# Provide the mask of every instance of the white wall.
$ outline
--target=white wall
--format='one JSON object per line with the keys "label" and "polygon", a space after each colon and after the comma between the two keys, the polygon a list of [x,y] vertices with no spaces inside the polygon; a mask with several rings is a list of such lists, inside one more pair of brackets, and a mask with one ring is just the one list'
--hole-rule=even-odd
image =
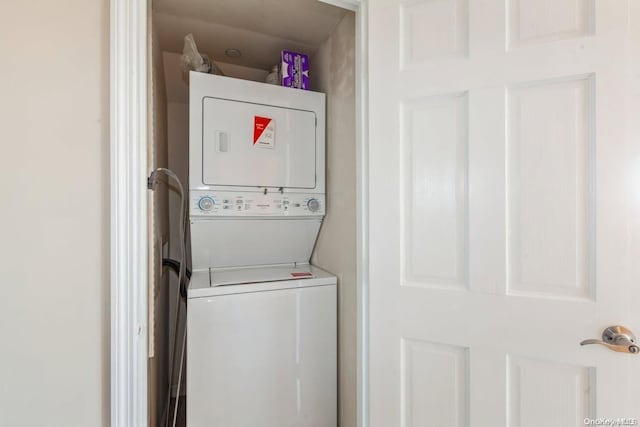
{"label": "white wall", "polygon": [[310,60],[312,89],[327,93],[327,213],[311,261],[338,276],[339,356],[339,426],[344,427],[356,427],[357,381],[357,293],[356,270],[356,151],[355,104],[355,17],[353,13],[347,13],[330,37]]}
{"label": "white wall", "polygon": [[109,145],[108,83],[109,79],[108,0],[33,0],[29,1],[4,1],[0,3],[0,232],[0,338],[0,425],[14,427],[88,427],[109,425]]}

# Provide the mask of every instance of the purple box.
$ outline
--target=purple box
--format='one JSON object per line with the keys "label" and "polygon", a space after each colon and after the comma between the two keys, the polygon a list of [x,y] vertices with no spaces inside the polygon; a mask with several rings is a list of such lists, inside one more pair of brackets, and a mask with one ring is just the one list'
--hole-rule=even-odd
{"label": "purple box", "polygon": [[282,86],[309,90],[309,56],[304,54],[283,50],[281,53],[281,80]]}

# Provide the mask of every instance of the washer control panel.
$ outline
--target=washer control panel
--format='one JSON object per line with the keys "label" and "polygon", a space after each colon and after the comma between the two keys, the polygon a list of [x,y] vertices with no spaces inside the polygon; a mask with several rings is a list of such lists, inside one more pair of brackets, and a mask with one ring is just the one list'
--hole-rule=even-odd
{"label": "washer control panel", "polygon": [[190,216],[316,216],[325,214],[325,194],[307,194],[270,192],[266,194],[253,192],[227,192],[219,191],[215,192],[203,190],[190,190]]}

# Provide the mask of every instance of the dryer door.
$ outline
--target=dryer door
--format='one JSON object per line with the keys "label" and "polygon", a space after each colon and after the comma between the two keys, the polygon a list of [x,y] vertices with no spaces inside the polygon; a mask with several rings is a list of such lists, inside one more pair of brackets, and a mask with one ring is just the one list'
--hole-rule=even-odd
{"label": "dryer door", "polygon": [[210,97],[204,97],[203,102],[203,130],[202,134],[203,166],[203,181],[204,185],[263,187],[314,189],[316,185],[316,116],[314,112]]}

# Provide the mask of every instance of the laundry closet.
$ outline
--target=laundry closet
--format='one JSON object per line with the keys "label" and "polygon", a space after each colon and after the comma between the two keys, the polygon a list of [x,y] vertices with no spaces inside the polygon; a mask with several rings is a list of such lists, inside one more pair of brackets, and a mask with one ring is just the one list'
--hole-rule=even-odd
{"label": "laundry closet", "polygon": [[[149,31],[149,152],[149,229],[149,417],[151,426],[237,426],[251,425],[272,426],[327,427],[356,425],[357,305],[356,270],[356,32],[354,12],[315,0],[152,0]],[[203,58],[203,69],[193,64],[194,52]]]}

